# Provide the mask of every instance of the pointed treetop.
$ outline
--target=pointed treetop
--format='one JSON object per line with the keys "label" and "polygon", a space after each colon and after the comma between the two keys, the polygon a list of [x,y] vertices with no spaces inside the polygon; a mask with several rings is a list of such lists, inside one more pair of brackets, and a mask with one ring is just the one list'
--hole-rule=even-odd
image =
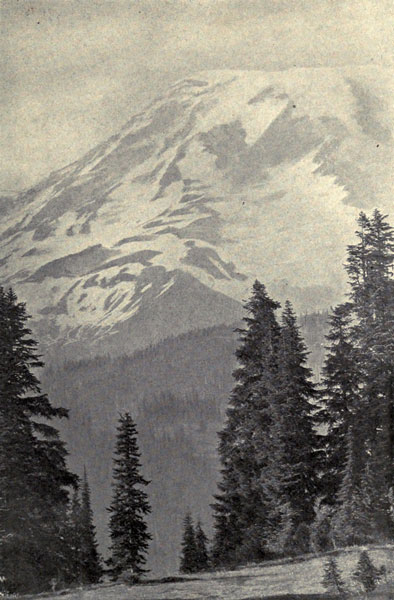
{"label": "pointed treetop", "polygon": [[282,320],[283,326],[297,327],[297,318],[293,308],[292,303],[288,300],[286,300],[284,309],[282,315]]}
{"label": "pointed treetop", "polygon": [[84,464],[83,476],[81,493],[82,495],[82,502],[83,506],[86,510],[91,511],[90,502],[90,491],[87,473],[86,467]]}
{"label": "pointed treetop", "polygon": [[144,518],[151,510],[147,495],[139,486],[148,486],[149,481],[145,480],[140,471],[139,452],[138,448],[136,427],[130,413],[120,414],[114,461],[113,478],[113,497],[111,505],[108,510],[111,514],[110,518],[111,556],[107,563],[111,568],[112,576],[116,579],[123,570],[132,569],[134,573],[140,574],[144,572],[142,566],[146,561],[146,555],[151,537]]}
{"label": "pointed treetop", "polygon": [[266,303],[274,310],[280,308],[280,303],[271,299],[268,294],[265,285],[260,282],[256,279],[253,285],[252,290],[252,295],[250,299],[246,302],[245,306],[248,310],[252,310],[260,304],[262,303]]}

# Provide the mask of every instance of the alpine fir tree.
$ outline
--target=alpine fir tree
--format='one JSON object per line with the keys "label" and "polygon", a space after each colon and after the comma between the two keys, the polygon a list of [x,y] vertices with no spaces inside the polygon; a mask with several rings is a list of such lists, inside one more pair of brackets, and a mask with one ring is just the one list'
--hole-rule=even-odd
{"label": "alpine fir tree", "polygon": [[80,556],[82,583],[95,583],[99,581],[102,574],[102,570],[100,558],[98,551],[98,545],[96,539],[95,527],[93,523],[93,514],[91,506],[90,491],[86,471],[84,469],[84,474],[81,493],[80,518]]}
{"label": "alpine fir tree", "polygon": [[115,580],[123,572],[131,570],[134,574],[138,575],[144,572],[143,566],[146,561],[146,555],[151,537],[147,530],[145,518],[151,511],[147,496],[143,488],[150,483],[140,475],[141,466],[137,440],[137,430],[131,415],[127,412],[120,415],[114,460],[113,479],[113,500],[109,509],[110,515],[110,535],[112,543],[110,549],[111,554],[108,564]]}
{"label": "alpine fir tree", "polygon": [[280,484],[280,493],[285,502],[289,503],[293,516],[293,522],[296,530],[301,523],[310,523],[314,515],[313,507],[318,491],[318,483],[317,476],[320,459],[320,451],[321,441],[315,430],[315,415],[317,408],[317,392],[312,381],[312,372],[306,365],[308,353],[304,342],[300,334],[295,315],[290,302],[286,302],[285,309],[282,316],[282,323],[278,355],[278,384],[276,401],[280,415],[276,421],[279,425],[277,434],[281,447],[281,460],[286,477]]}
{"label": "alpine fir tree", "polygon": [[394,230],[386,221],[384,216],[375,210],[368,229],[368,280],[370,297],[369,302],[369,314],[366,320],[361,323],[361,329],[358,333],[358,343],[365,368],[363,410],[367,409],[369,425],[366,432],[368,447],[368,460],[364,477],[364,485],[370,501],[374,508],[374,518],[377,531],[388,539],[393,539],[394,532],[390,502],[390,496],[393,491],[394,481],[393,473],[394,469],[394,280],[393,276],[394,258]]}
{"label": "alpine fir tree", "polygon": [[350,427],[346,436],[346,446],[347,450],[346,461],[338,494],[338,505],[334,516],[332,520],[332,530],[334,537],[341,546],[354,545],[371,542],[373,539],[373,524],[365,491],[363,484],[363,470],[365,466],[365,451],[353,428]]}
{"label": "alpine fir tree", "polygon": [[198,571],[198,561],[196,539],[192,517],[190,513],[187,513],[184,520],[184,528],[182,542],[182,548],[180,566],[180,571],[183,573],[192,573]]}
{"label": "alpine fir tree", "polygon": [[339,571],[338,566],[336,561],[334,557],[329,557],[326,562],[324,566],[324,574],[323,578],[322,583],[325,589],[329,592],[339,596],[343,598],[347,595],[346,588]]}
{"label": "alpine fir tree", "polygon": [[82,571],[81,566],[82,562],[81,553],[81,506],[79,494],[79,486],[75,488],[72,497],[68,517],[68,542],[70,549],[70,562],[72,569],[73,576],[72,583],[78,583],[82,582]]}
{"label": "alpine fir tree", "polygon": [[219,493],[213,506],[215,513],[215,535],[213,547],[213,559],[216,564],[230,564],[245,557],[252,558],[262,558],[266,555],[265,538],[265,531],[268,525],[268,501],[264,487],[263,473],[272,457],[271,445],[274,440],[268,434],[273,421],[272,397],[276,394],[277,374],[277,356],[280,334],[280,329],[275,317],[275,311],[280,305],[269,298],[263,285],[257,281],[254,284],[251,299],[244,305],[248,315],[243,318],[247,328],[238,330],[240,337],[240,345],[236,353],[240,366],[233,374],[236,383],[230,399],[226,425],[220,435],[219,451],[222,464],[222,479],[219,485]]}
{"label": "alpine fir tree", "polygon": [[375,567],[372,562],[367,552],[368,551],[363,550],[360,554],[353,576],[354,580],[361,584],[365,592],[370,592],[374,590],[383,574],[383,570]]}
{"label": "alpine fir tree", "polygon": [[321,441],[315,430],[315,414],[317,410],[317,392],[311,379],[312,373],[306,365],[307,351],[301,336],[291,304],[287,301],[280,328],[274,314],[279,305],[267,296],[264,286],[256,281],[250,302],[245,307],[250,315],[245,320],[249,328],[241,331],[241,346],[236,354],[242,366],[234,373],[237,382],[230,401],[226,426],[221,434],[220,451],[223,467],[217,502],[214,506],[216,518],[213,558],[218,564],[245,558],[262,558],[268,554],[291,554],[295,549],[294,537],[302,523],[306,527],[314,518],[313,504],[318,492],[317,474],[320,463]]}
{"label": "alpine fir tree", "polygon": [[203,571],[208,569],[210,565],[209,555],[207,547],[208,541],[207,537],[204,532],[200,521],[199,520],[195,529],[195,536],[196,558],[196,571]]}
{"label": "alpine fir tree", "polygon": [[33,371],[43,366],[36,350],[37,344],[26,325],[28,318],[24,304],[18,302],[13,291],[0,288],[0,531],[4,532],[0,541],[0,561],[8,590],[13,592],[37,591],[49,588],[51,579],[61,585],[70,581],[69,548],[67,544],[67,510],[69,498],[69,487],[76,485],[77,478],[69,472],[66,463],[67,452],[55,428],[48,424],[48,420],[67,416],[66,409],[53,407],[46,395],[41,393],[39,380]]}
{"label": "alpine fir tree", "polygon": [[322,385],[324,401],[324,408],[320,411],[319,418],[327,427],[325,442],[326,455],[322,485],[325,502],[332,505],[336,500],[346,463],[346,455],[347,433],[353,422],[359,401],[360,376],[357,357],[351,338],[352,332],[352,303],[338,305],[334,310],[330,318],[330,330],[326,338],[329,343],[323,373]]}
{"label": "alpine fir tree", "polygon": [[[325,395],[326,409],[324,422],[328,425],[327,448],[327,461],[325,477],[327,498],[335,503],[339,516],[349,512],[349,506],[357,507],[358,516],[349,521],[356,524],[361,516],[360,507],[362,503],[363,520],[368,518],[370,525],[368,536],[391,539],[394,534],[390,499],[393,493],[394,439],[394,296],[393,266],[394,256],[394,235],[393,230],[379,211],[375,211],[370,219],[362,212],[358,221],[358,243],[349,246],[346,267],[350,283],[349,302],[343,307],[338,307],[334,316],[336,329],[332,329],[331,344],[325,370]],[[349,441],[346,436],[351,426],[353,432],[352,457],[349,453]],[[347,533],[354,538],[361,533],[355,530],[351,534],[347,526]]]}

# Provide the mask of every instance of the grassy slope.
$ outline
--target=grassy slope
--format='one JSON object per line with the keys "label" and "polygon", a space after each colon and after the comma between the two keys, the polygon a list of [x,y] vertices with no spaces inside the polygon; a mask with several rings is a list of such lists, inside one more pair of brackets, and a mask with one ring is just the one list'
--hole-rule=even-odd
{"label": "grassy slope", "polygon": [[[244,567],[238,570],[217,572],[191,577],[187,580],[171,583],[158,583],[150,585],[126,586],[121,584],[97,586],[90,589],[85,588],[61,595],[62,600],[195,600],[199,599],[222,600],[256,600],[262,598],[309,600],[330,598],[321,585],[325,557],[310,557],[304,560],[282,561]],[[370,597],[382,599],[394,597],[394,547],[369,548],[369,555],[376,566],[386,565],[388,577]],[[351,574],[359,557],[359,549],[349,549],[338,556],[337,561],[346,583],[351,583]],[[353,583],[354,597],[360,597]]]}

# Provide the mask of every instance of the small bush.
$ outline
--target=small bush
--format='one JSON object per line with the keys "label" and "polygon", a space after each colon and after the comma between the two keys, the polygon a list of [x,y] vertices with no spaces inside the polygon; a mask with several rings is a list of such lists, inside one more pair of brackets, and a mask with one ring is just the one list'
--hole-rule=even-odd
{"label": "small bush", "polygon": [[119,581],[127,585],[134,585],[140,583],[141,579],[140,574],[136,573],[131,569],[129,569],[124,571],[119,575],[118,580]]}
{"label": "small bush", "polygon": [[365,592],[371,592],[376,588],[377,584],[382,577],[385,573],[385,567],[378,568],[374,566],[366,550],[361,552],[361,553],[353,575],[354,580],[361,584]]}

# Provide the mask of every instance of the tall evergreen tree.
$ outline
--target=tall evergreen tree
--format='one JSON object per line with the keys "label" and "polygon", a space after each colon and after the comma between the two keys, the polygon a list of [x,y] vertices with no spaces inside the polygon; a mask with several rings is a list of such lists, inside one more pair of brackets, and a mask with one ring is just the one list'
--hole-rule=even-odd
{"label": "tall evergreen tree", "polygon": [[225,427],[220,434],[219,452],[222,464],[222,479],[219,485],[219,493],[213,506],[215,513],[215,535],[213,547],[213,559],[216,564],[229,564],[244,554],[252,559],[265,557],[266,549],[264,540],[269,508],[262,475],[272,457],[270,447],[273,440],[269,435],[269,429],[273,422],[272,398],[275,394],[277,379],[277,357],[280,334],[280,329],[275,316],[275,311],[280,305],[269,298],[263,285],[256,280],[253,286],[251,299],[244,305],[247,315],[244,319],[246,328],[238,330],[240,337],[240,345],[236,352],[240,366],[233,374],[236,381],[230,400]]}
{"label": "tall evergreen tree", "polygon": [[203,571],[208,569],[210,565],[209,555],[207,547],[208,541],[206,534],[203,530],[202,525],[200,521],[198,521],[195,530],[196,561],[196,571]]}
{"label": "tall evergreen tree", "polygon": [[346,303],[336,306],[330,318],[330,330],[326,338],[329,344],[323,372],[322,387],[324,399],[324,408],[320,411],[319,418],[326,426],[325,447],[326,453],[322,485],[325,502],[331,505],[335,503],[340,486],[347,459],[347,433],[353,422],[355,413],[359,402],[360,376],[357,357],[351,336],[352,332],[352,303]]}
{"label": "tall evergreen tree", "polygon": [[220,564],[250,558],[263,558],[268,554],[282,554],[291,552],[295,533],[302,523],[310,523],[314,517],[313,505],[318,492],[317,474],[319,465],[321,441],[315,430],[315,414],[317,410],[317,392],[311,378],[313,374],[306,365],[307,351],[301,336],[291,304],[287,301],[280,326],[276,321],[275,310],[280,306],[267,296],[264,286],[256,282],[253,289],[252,297],[245,307],[249,314],[245,319],[248,328],[241,331],[241,345],[236,355],[242,366],[233,374],[237,382],[233,391],[225,427],[221,435],[219,450],[223,466],[215,510],[216,528],[213,550],[213,560]]}
{"label": "tall evergreen tree", "polygon": [[286,302],[285,309],[283,313],[278,360],[279,387],[277,401],[281,415],[279,421],[281,430],[279,434],[282,448],[282,458],[287,478],[281,486],[281,493],[290,504],[293,514],[295,527],[302,523],[308,523],[312,521],[314,514],[313,506],[318,492],[318,483],[317,476],[320,463],[320,453],[321,440],[315,428],[318,395],[315,386],[312,381],[312,372],[306,365],[308,353],[304,342],[299,331],[296,318],[290,302]]}
{"label": "tall evergreen tree", "polygon": [[367,431],[369,457],[366,471],[368,476],[363,479],[367,485],[370,480],[369,495],[375,508],[375,522],[379,531],[392,539],[394,531],[391,515],[390,496],[393,491],[394,481],[394,304],[394,280],[393,276],[394,258],[394,229],[386,222],[386,218],[379,211],[375,211],[370,221],[368,232],[368,261],[369,315],[357,333],[361,356],[365,365],[364,394],[364,406],[368,411],[370,426]]}
{"label": "tall evergreen tree", "polygon": [[81,564],[82,582],[87,583],[95,583],[99,581],[102,574],[102,570],[96,537],[95,527],[93,521],[93,512],[91,507],[90,492],[86,470],[85,468],[81,491],[80,522],[80,531],[81,547],[80,558]]}
{"label": "tall evergreen tree", "polygon": [[353,302],[356,323],[353,329],[353,339],[357,350],[361,376],[360,381],[362,389],[357,419],[359,431],[366,448],[367,461],[363,470],[364,493],[374,508],[374,519],[376,528],[380,536],[392,537],[393,531],[389,498],[393,488],[394,448],[394,356],[393,349],[394,327],[394,284],[393,275],[394,253],[394,231],[380,212],[375,210],[371,218],[361,213],[359,221],[359,244],[349,247],[349,257],[347,266],[351,287],[350,297]]}
{"label": "tall evergreen tree", "polygon": [[110,548],[111,554],[108,564],[115,579],[124,571],[131,570],[137,575],[144,572],[143,566],[146,561],[146,554],[151,536],[148,532],[145,518],[151,511],[146,492],[142,488],[150,484],[140,473],[140,454],[137,442],[137,430],[134,422],[130,414],[127,412],[120,415],[114,460],[113,479],[113,500],[109,509],[110,515],[110,535],[112,543]]}
{"label": "tall evergreen tree", "polygon": [[[328,426],[327,447],[328,460],[325,480],[332,485],[327,491],[327,496],[336,497],[339,513],[347,512],[346,506],[358,505],[361,492],[364,504],[370,507],[369,517],[373,522],[373,529],[378,536],[392,537],[393,533],[390,500],[393,490],[394,434],[394,289],[393,272],[394,250],[394,231],[377,209],[370,218],[361,212],[358,222],[358,243],[349,246],[346,267],[350,283],[349,301],[345,307],[337,307],[332,320],[337,319],[336,330],[332,329],[330,353],[326,361],[325,378],[326,422]],[[357,441],[352,446],[364,449],[362,460],[355,461],[349,453],[349,444],[339,447],[346,436],[350,426]],[[346,457],[343,448],[348,448]],[[358,471],[354,477],[355,467]]]}
{"label": "tall evergreen tree", "polygon": [[66,465],[67,451],[55,428],[48,424],[48,420],[67,416],[66,409],[53,407],[46,395],[41,392],[39,381],[34,371],[44,365],[36,351],[37,343],[31,336],[31,331],[26,325],[28,318],[24,303],[19,303],[13,291],[0,288],[0,517],[0,530],[5,531],[0,543],[0,561],[10,592],[35,591],[48,588],[52,579],[64,584],[70,578],[68,549],[65,543],[69,487],[76,485],[77,478],[71,474]]}
{"label": "tall evergreen tree", "polygon": [[70,563],[73,575],[72,582],[74,583],[78,583],[82,582],[82,571],[81,567],[82,561],[81,534],[81,506],[79,485],[74,490],[69,508],[68,519],[68,542],[70,549]]}
{"label": "tall evergreen tree", "polygon": [[317,392],[311,379],[312,375],[311,370],[306,366],[307,350],[300,334],[295,315],[290,302],[286,302],[283,314],[277,358],[276,391],[271,400],[270,457],[263,472],[264,487],[272,508],[269,514],[270,527],[266,537],[268,547],[276,554],[287,554],[299,551],[300,541],[295,539],[300,532],[306,531],[314,516],[314,502],[318,492],[318,474],[321,441],[315,430],[315,414],[317,410]]}
{"label": "tall evergreen tree", "polygon": [[198,561],[196,539],[196,535],[191,514],[187,513],[184,520],[184,528],[182,542],[182,548],[180,566],[180,571],[183,573],[192,573],[198,571]]}
{"label": "tall evergreen tree", "polygon": [[365,466],[365,450],[354,429],[350,427],[346,435],[346,460],[337,497],[337,509],[332,520],[332,529],[334,537],[339,544],[343,546],[367,543],[373,541],[373,526],[368,499],[363,483],[363,470]]}

